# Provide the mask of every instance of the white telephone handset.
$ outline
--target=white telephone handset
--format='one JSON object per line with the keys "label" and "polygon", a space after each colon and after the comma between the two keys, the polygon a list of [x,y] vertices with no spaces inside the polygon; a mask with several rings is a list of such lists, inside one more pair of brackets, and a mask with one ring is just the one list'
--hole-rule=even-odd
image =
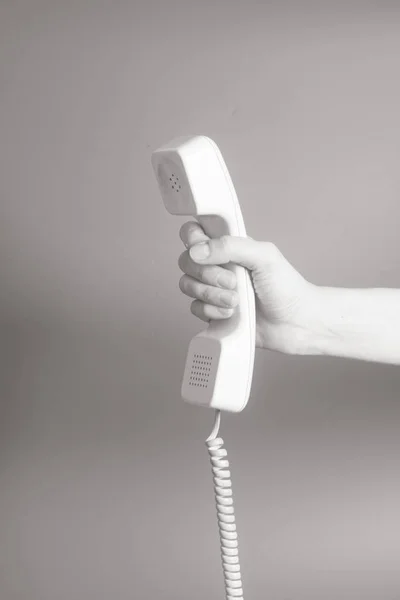
{"label": "white telephone handset", "polygon": [[[219,431],[221,410],[236,412],[242,411],[249,399],[254,365],[255,341],[255,298],[249,272],[241,266],[229,263],[227,267],[236,273],[239,303],[229,319],[211,321],[206,329],[192,338],[188,350],[181,389],[182,398],[188,402],[217,409],[214,429],[206,442],[212,463],[225,585],[226,600],[244,600],[238,552],[238,542],[234,513],[229,465],[222,438],[217,436]],[[203,136],[187,136],[177,138],[155,150],[152,155],[152,163],[166,209],[173,215],[194,215],[210,239],[224,235],[247,236],[237,196],[229,173],[218,147],[210,138]]]}
{"label": "white telephone handset", "polygon": [[[181,390],[182,398],[188,402],[223,410],[237,412],[242,411],[249,399],[254,365],[255,339],[255,304],[254,293],[249,273],[244,267],[230,263],[226,266],[236,274],[239,302],[231,318],[211,321],[207,328],[192,339],[188,349]],[[225,234],[233,236],[247,236],[237,196],[229,173],[220,151],[214,141],[204,136],[187,136],[177,138],[155,150],[152,155],[152,163],[166,209],[173,215],[194,215],[207,235],[211,237],[219,237]]]}

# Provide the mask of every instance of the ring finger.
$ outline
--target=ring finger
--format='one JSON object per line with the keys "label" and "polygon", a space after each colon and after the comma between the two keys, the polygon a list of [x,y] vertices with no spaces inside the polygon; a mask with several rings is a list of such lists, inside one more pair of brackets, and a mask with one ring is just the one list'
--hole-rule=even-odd
{"label": "ring finger", "polygon": [[199,300],[194,300],[191,304],[191,313],[205,322],[209,322],[211,320],[222,320],[227,319],[233,315],[234,309],[228,308],[217,307],[210,304],[206,304]]}
{"label": "ring finger", "polygon": [[190,297],[200,300],[204,303],[224,308],[234,308],[238,302],[238,296],[236,292],[221,289],[213,286],[207,285],[199,281],[188,275],[184,274],[179,281],[179,287],[184,294]]}

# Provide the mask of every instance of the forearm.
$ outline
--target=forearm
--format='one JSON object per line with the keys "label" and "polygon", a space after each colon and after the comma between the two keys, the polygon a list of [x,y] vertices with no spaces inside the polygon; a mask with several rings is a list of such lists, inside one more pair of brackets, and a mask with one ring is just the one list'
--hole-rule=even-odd
{"label": "forearm", "polygon": [[381,288],[353,289],[318,286],[313,286],[312,314],[309,321],[302,354],[317,355],[326,355],[384,363],[400,364],[400,289]]}

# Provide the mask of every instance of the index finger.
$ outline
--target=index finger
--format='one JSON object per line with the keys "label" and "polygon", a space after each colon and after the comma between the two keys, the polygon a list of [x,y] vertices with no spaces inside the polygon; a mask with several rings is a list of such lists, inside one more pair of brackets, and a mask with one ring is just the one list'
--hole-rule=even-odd
{"label": "index finger", "polygon": [[207,241],[211,239],[205,234],[203,229],[198,222],[190,221],[183,224],[179,232],[180,237],[186,248],[189,248],[195,244]]}

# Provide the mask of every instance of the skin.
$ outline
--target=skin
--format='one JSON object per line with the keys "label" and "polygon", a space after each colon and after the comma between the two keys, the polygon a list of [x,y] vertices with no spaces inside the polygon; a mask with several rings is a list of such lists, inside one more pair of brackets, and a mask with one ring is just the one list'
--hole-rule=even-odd
{"label": "skin", "polygon": [[[198,223],[189,221],[180,228],[180,238],[187,249],[179,256],[178,264],[183,273],[179,283],[180,290],[192,299],[191,312],[205,323],[212,319],[225,319],[231,316],[238,301],[235,275],[225,267],[230,263],[236,263],[248,269],[251,274],[256,301],[256,347],[289,354],[310,355],[325,355],[393,364],[400,364],[400,290],[384,288],[360,289],[338,288],[314,285],[308,281],[294,268],[273,243],[258,241],[248,237],[224,236],[211,240]],[[205,246],[210,249],[209,257],[201,259],[195,255],[197,248]]]}

